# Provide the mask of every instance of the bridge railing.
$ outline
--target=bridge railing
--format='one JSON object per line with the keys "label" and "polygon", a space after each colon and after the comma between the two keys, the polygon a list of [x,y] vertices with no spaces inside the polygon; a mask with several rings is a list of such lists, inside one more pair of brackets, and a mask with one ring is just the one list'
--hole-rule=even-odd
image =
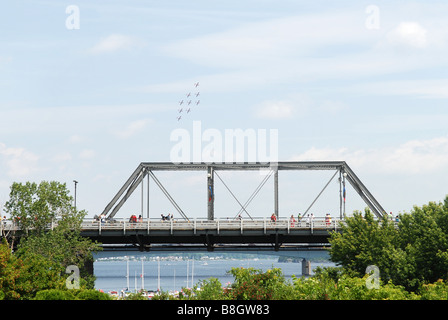
{"label": "bridge railing", "polygon": [[[215,230],[219,233],[220,230],[240,230],[242,234],[246,230],[270,230],[274,229],[290,231],[299,229],[310,230],[311,231],[320,229],[331,230],[336,230],[340,227],[341,220],[337,218],[326,219],[319,217],[311,219],[292,220],[288,218],[280,219],[276,221],[272,221],[268,218],[236,219],[218,218],[220,219],[210,220],[198,218],[187,220],[169,219],[171,220],[162,220],[159,218],[145,219],[135,222],[130,222],[128,218],[114,219],[113,221],[88,218],[83,221],[81,225],[81,229],[87,231],[97,231],[101,234],[102,231],[113,230],[121,230],[124,234],[130,230],[147,230],[148,233],[155,230],[170,230],[172,234],[176,230],[193,230],[195,234],[199,230]],[[22,229],[20,225],[9,220],[0,222],[0,235],[16,231],[21,231]],[[58,221],[54,221],[48,226],[48,230],[52,229],[58,225]]]}
{"label": "bridge railing", "polygon": [[341,220],[333,218],[330,220],[323,218],[315,218],[311,220],[303,219],[299,221],[288,219],[278,219],[276,222],[266,218],[242,219],[229,219],[223,218],[211,220],[197,218],[188,220],[181,220],[173,219],[169,220],[153,219],[143,219],[136,222],[130,222],[128,218],[123,218],[110,221],[107,220],[103,221],[95,219],[87,219],[82,224],[82,230],[98,230],[98,232],[109,230],[121,230],[125,233],[130,230],[147,230],[148,233],[155,230],[170,230],[172,234],[175,230],[193,230],[195,234],[199,230],[215,230],[219,233],[220,230],[240,230],[242,233],[245,230],[267,230],[278,229],[290,231],[296,229],[308,229],[312,231],[318,229],[333,230],[337,230]]}

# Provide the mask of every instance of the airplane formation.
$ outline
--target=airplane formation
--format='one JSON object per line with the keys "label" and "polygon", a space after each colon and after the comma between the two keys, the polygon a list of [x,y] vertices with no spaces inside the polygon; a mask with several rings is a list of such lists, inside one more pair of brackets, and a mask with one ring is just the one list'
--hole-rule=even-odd
{"label": "airplane formation", "polygon": [[[189,91],[186,95],[186,98],[184,102],[184,99],[183,99],[179,101],[179,106],[178,112],[177,121],[179,121],[183,118],[182,117],[181,113],[183,112],[183,108],[182,106],[185,102],[187,106],[191,105],[193,102],[190,98],[192,93],[190,92]],[[198,98],[200,94],[200,93],[198,90],[195,94],[194,92],[195,97]],[[187,114],[191,112],[191,108],[189,106],[188,109],[185,110]],[[195,106],[199,105],[200,101],[199,99],[195,101]],[[199,82],[197,82],[193,84],[196,89],[199,85]]]}

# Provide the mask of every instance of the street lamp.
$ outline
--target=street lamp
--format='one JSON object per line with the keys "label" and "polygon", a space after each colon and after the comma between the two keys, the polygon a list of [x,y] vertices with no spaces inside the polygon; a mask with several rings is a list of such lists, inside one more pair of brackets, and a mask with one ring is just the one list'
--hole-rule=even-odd
{"label": "street lamp", "polygon": [[76,212],[76,207],[77,201],[76,203],[77,199],[77,187],[78,181],[74,180],[73,181],[75,185],[74,200],[74,204],[75,210]]}

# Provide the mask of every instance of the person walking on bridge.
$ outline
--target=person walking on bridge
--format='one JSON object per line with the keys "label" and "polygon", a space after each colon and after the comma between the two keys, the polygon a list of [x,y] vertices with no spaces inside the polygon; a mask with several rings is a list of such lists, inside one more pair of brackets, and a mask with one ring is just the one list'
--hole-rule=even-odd
{"label": "person walking on bridge", "polygon": [[296,221],[293,215],[293,213],[290,218],[290,227],[294,228],[295,227],[295,223]]}

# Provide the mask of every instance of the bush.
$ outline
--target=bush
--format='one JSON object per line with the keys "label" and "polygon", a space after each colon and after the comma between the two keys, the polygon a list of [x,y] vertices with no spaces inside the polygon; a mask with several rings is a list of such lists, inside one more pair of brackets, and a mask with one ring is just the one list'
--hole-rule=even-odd
{"label": "bush", "polygon": [[390,282],[380,285],[378,289],[373,288],[369,289],[366,284],[369,274],[362,277],[351,276],[337,271],[336,268],[330,268],[326,271],[325,268],[320,270],[316,275],[310,278],[294,278],[294,286],[297,299],[316,300],[401,300],[416,299],[419,297],[413,293],[406,291],[404,287],[395,285]]}
{"label": "bush", "polygon": [[86,290],[82,290],[76,295],[77,299],[82,300],[112,300],[112,298],[109,294],[93,289],[88,289]]}
{"label": "bush", "polygon": [[448,298],[448,283],[443,281],[444,280],[440,279],[438,281],[432,284],[423,284],[419,291],[422,300],[447,300]]}
{"label": "bush", "polygon": [[65,290],[52,289],[48,289],[46,290],[42,290],[37,292],[35,298],[35,300],[74,300],[76,299],[74,295],[69,291]]}
{"label": "bush", "polygon": [[130,293],[126,298],[126,300],[149,300],[142,294],[144,293],[138,292],[136,293]]}
{"label": "bush", "polygon": [[228,298],[236,300],[270,300],[278,298],[278,293],[281,293],[284,288],[285,290],[285,279],[280,268],[276,268],[270,269],[265,272],[252,268],[244,269],[246,268],[232,268],[230,272],[235,278],[235,280],[228,292]]}

